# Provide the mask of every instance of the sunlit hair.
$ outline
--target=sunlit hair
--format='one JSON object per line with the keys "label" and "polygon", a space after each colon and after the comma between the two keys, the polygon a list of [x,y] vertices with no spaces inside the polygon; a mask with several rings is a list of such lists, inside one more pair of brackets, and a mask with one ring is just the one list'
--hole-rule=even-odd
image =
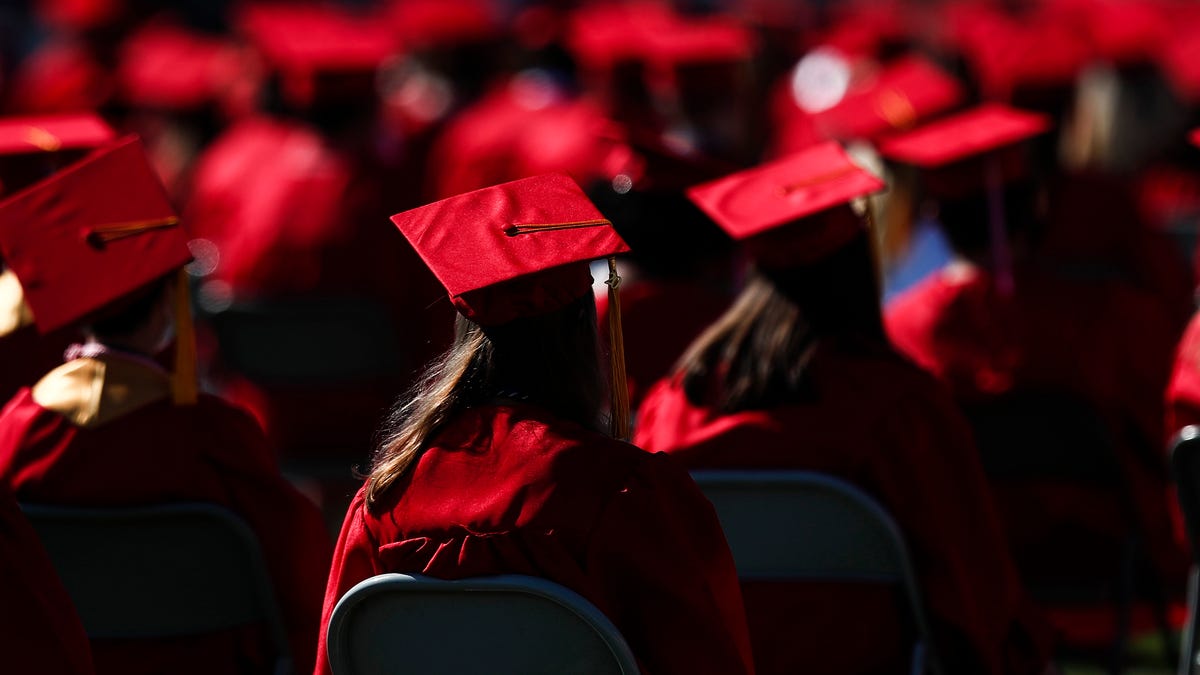
{"label": "sunlit hair", "polygon": [[711,405],[723,413],[760,409],[802,401],[814,394],[806,385],[807,366],[820,339],[839,335],[844,343],[874,349],[886,346],[879,306],[879,296],[868,240],[865,235],[818,262],[785,270],[753,271],[743,291],[728,310],[691,344],[676,366],[686,396],[695,405]]}
{"label": "sunlit hair", "polygon": [[483,328],[459,315],[454,344],[444,356],[429,367],[417,385],[399,401],[384,426],[367,481],[365,496],[369,509],[406,474],[435,437],[456,415],[473,406],[509,399],[528,401],[560,417],[601,432],[606,428],[603,415],[605,383],[599,355],[594,302],[590,294],[560,310],[540,316],[521,319],[496,327]]}

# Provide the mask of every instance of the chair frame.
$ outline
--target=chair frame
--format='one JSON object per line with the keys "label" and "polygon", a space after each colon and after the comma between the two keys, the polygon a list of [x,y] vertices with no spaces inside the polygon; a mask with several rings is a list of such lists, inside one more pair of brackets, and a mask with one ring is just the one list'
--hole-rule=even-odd
{"label": "chair frame", "polygon": [[[937,675],[944,673],[936,650],[921,589],[904,535],[888,511],[873,498],[857,487],[843,480],[824,473],[799,470],[694,470],[691,475],[705,495],[713,495],[719,490],[734,488],[741,490],[792,491],[835,504],[847,513],[865,517],[880,534],[880,543],[888,549],[894,562],[891,570],[866,574],[830,569],[826,571],[805,570],[787,578],[795,580],[829,580],[895,584],[902,588],[917,636],[912,655],[911,674],[931,673]],[[758,576],[738,573],[745,580]]]}
{"label": "chair frame", "polygon": [[1172,472],[1176,485],[1177,500],[1185,522],[1185,527],[1193,557],[1193,564],[1189,576],[1187,590],[1188,615],[1181,638],[1181,645],[1177,671],[1178,675],[1194,675],[1200,671],[1200,656],[1197,652],[1200,646],[1200,567],[1197,563],[1200,559],[1200,481],[1191,478],[1200,478],[1200,426],[1185,426],[1172,439],[1170,449],[1170,460]]}
{"label": "chair frame", "polygon": [[425,576],[394,573],[385,573],[367,579],[355,585],[336,603],[327,628],[327,643],[330,666],[334,675],[356,675],[361,672],[354,669],[348,643],[353,617],[365,604],[382,596],[411,592],[436,593],[451,596],[482,592],[531,596],[551,602],[559,607],[566,613],[574,615],[591,628],[612,654],[614,666],[624,675],[638,675],[639,670],[635,657],[615,625],[590,602],[570,589],[542,578],[520,575],[501,575],[453,580],[443,580]]}
{"label": "chair frame", "polygon": [[[293,672],[288,636],[257,536],[242,519],[224,507],[208,503],[178,503],[138,507],[96,508],[21,503],[21,508],[38,534],[78,611],[90,639],[139,639],[212,633],[254,623],[263,623],[275,656],[274,671],[281,674]],[[94,566],[93,550],[78,547],[75,535],[83,532],[94,542],[103,539],[104,555],[131,564],[118,575]],[[177,611],[169,603],[204,594],[206,608]],[[132,588],[142,589],[140,595],[119,603],[110,597],[116,588]],[[153,608],[140,615],[130,608],[150,604]],[[177,569],[192,571],[179,573],[178,581],[172,577]],[[156,611],[169,612],[169,621]],[[236,579],[237,589],[225,582]]]}

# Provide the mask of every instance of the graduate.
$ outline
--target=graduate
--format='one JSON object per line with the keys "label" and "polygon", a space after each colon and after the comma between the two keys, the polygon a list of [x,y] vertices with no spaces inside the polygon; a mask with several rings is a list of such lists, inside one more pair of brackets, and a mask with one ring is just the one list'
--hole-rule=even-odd
{"label": "graduate", "polygon": [[[75,506],[110,507],[205,501],[226,507],[244,519],[259,538],[289,634],[293,663],[300,672],[311,668],[320,606],[320,585],[329,557],[329,542],[318,510],[280,476],[260,429],[246,413],[196,390],[194,345],[184,268],[191,258],[186,235],[148,163],[140,142],[131,137],[0,203],[0,250],[23,287],[35,326],[42,332],[78,325],[87,339],[71,348],[63,364],[17,394],[0,415],[0,482],[22,501]],[[268,657],[257,628],[213,635],[157,641],[97,640],[91,645],[97,673],[160,673],[262,672]],[[155,359],[173,337],[177,346],[173,372],[166,372]]]}
{"label": "graduate", "polygon": [[[1042,395],[1062,401],[1048,419],[1062,418],[1067,405],[1085,406],[1098,417],[1100,430],[1110,441],[1126,490],[1085,486],[1079,480],[1025,477],[995,484],[995,492],[1017,563],[1027,584],[1045,587],[1095,578],[1094,584],[1112,579],[1131,531],[1139,532],[1148,566],[1168,591],[1182,588],[1187,556],[1172,538],[1167,514],[1168,476],[1163,454],[1163,403],[1178,324],[1164,300],[1117,276],[1104,274],[1089,266],[1070,266],[1042,252],[1053,239],[1057,222],[1044,222],[1037,209],[1039,185],[1033,142],[1050,127],[1045,116],[990,103],[889,139],[879,149],[886,159],[918,175],[921,208],[934,213],[957,258],[896,298],[886,310],[886,330],[898,349],[947,384],[957,401],[969,408]],[[1055,611],[1050,616],[1072,645],[1109,644],[1116,624],[1097,613],[1098,606],[1084,616]],[[1123,492],[1128,491],[1129,509],[1123,509]]]}
{"label": "graduate", "polygon": [[[618,306],[608,327],[615,338],[610,426],[604,424],[605,386],[599,357],[588,261],[624,252],[627,246],[574,182],[563,174],[546,174],[464,194],[394,216],[393,221],[445,286],[459,314],[455,344],[395,410],[366,481],[350,505],[337,545],[326,594],[323,622],[326,626],[337,601],[358,582],[384,572],[414,573],[449,579],[505,573],[539,576],[569,587],[591,601],[615,623],[646,673],[749,673],[754,671],[733,561],[713,510],[683,469],[665,455],[651,455],[623,442],[628,411],[622,379]],[[330,672],[322,640],[316,673]]]}
{"label": "graduate", "polygon": [[[0,117],[0,195],[9,195],[46,177],[80,159],[88,152],[112,142],[117,134],[102,120],[93,113]],[[21,387],[33,385],[45,372],[60,364],[64,349],[80,338],[72,326],[41,336],[33,325],[20,283],[0,256],[0,401],[7,402]]]}
{"label": "graduate", "polygon": [[[755,263],[745,288],[726,313],[693,343],[669,378],[659,383],[644,400],[634,442],[650,451],[665,451],[691,468],[800,469],[829,473],[860,486],[889,509],[907,538],[931,617],[936,648],[948,673],[1038,673],[1047,661],[1046,644],[1011,562],[967,425],[940,384],[893,351],[884,336],[867,227],[849,202],[880,190],[884,183],[852,163],[836,142],[826,142],[803,152],[692,188],[687,194],[745,249]],[[909,657],[901,600],[887,588],[850,585],[753,581],[742,585],[758,673],[903,673]]]}

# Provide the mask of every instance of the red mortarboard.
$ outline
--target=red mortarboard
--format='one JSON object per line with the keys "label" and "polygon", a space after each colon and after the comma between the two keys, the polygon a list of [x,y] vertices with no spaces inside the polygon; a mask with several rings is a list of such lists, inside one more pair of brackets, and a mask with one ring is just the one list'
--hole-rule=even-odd
{"label": "red mortarboard", "polygon": [[80,113],[36,116],[0,117],[0,155],[17,155],[76,150],[95,149],[115,139],[115,132],[103,120],[93,113]]}
{"label": "red mortarboard", "polygon": [[398,40],[384,21],[357,15],[330,5],[300,4],[265,4],[246,7],[238,16],[238,25],[273,68],[282,76],[285,95],[297,104],[308,105],[318,98],[318,77],[322,75],[346,76],[351,75],[369,76],[373,86],[373,72],[386,59],[400,50]]}
{"label": "red mortarboard", "polygon": [[592,282],[586,262],[628,251],[627,246],[577,185],[565,174],[548,174],[470,192],[393,216],[393,221],[444,286],[461,314],[481,325],[499,325],[516,319],[552,312],[589,293]]}
{"label": "red mortarboard", "polygon": [[162,187],[148,161],[141,143],[132,137],[111,148],[94,153],[82,161],[0,203],[0,251],[20,281],[39,330],[45,333],[76,322],[185,265],[190,259],[186,237]]}
{"label": "red mortarboard", "polygon": [[836,142],[826,142],[789,157],[746,170],[687,190],[688,196],[734,239],[745,242],[759,261],[770,268],[813,262],[848,243],[863,229],[858,219],[846,217],[848,209],[836,209],[855,199],[883,189],[885,183],[854,164]]}
{"label": "red mortarboard", "polygon": [[450,2],[443,0],[397,0],[389,9],[389,18],[399,33],[405,47],[449,47],[464,43],[475,42],[497,37],[501,31],[501,25],[494,6],[487,0],[457,0]]}
{"label": "red mortarboard", "polygon": [[37,49],[22,60],[8,87],[8,96],[11,100],[10,109],[30,113],[45,113],[93,110],[108,101],[112,93],[111,75],[83,44],[53,40],[42,43]]}
{"label": "red mortarboard", "polygon": [[228,41],[195,33],[168,24],[154,24],[142,29],[123,43],[117,73],[119,86],[124,98],[135,105],[174,110],[191,110],[216,101],[244,72],[241,56],[238,49]]}
{"label": "red mortarboard", "polygon": [[894,62],[877,74],[861,82],[852,82],[850,89],[842,100],[832,108],[815,114],[813,122],[824,136],[841,140],[873,139],[887,133],[912,127],[920,120],[947,110],[962,101],[964,92],[955,79],[925,59],[918,57],[907,57]]}
{"label": "red mortarboard", "polygon": [[1050,129],[1051,121],[1046,115],[1015,109],[1001,104],[985,104],[969,110],[931,123],[910,132],[887,139],[879,145],[879,153],[889,160],[917,167],[923,171],[922,183],[930,195],[942,198],[957,198],[977,192],[996,179],[1002,184],[1027,176],[1030,169],[1025,149],[1021,143]]}
{"label": "red mortarboard", "polygon": [[879,146],[880,153],[888,159],[926,169],[938,168],[1012,145],[1049,130],[1052,124],[1047,116],[1020,110],[999,104],[984,104],[968,111],[928,124],[909,132],[886,140]]}

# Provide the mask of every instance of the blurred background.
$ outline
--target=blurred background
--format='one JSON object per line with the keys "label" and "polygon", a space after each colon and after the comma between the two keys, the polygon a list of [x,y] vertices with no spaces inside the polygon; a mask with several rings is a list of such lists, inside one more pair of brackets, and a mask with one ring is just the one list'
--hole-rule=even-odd
{"label": "blurred background", "polygon": [[[489,0],[361,0],[336,3],[126,0],[4,0],[0,5],[0,114],[38,116],[95,111],[114,129],[141,135],[193,238],[191,274],[199,320],[202,384],[255,412],[288,471],[338,520],[356,483],[351,467],[367,461],[380,420],[424,364],[448,346],[454,312],[443,291],[387,220],[390,215],[446,196],[546,171],[567,171],[583,186],[636,250],[621,265],[627,280],[627,350],[633,402],[725,307],[740,282],[730,246],[682,197],[681,189],[834,138],[864,165],[889,179],[889,190],[872,201],[877,261],[886,302],[952,258],[951,246],[915,198],[910,176],[885,165],[873,149],[882,138],[984,101],[1004,102],[1053,117],[1053,131],[1036,146],[1045,187],[1037,209],[1055,227],[1039,241],[1045,261],[1083,273],[1116,272],[1169,307],[1179,335],[1193,313],[1194,265],[1200,207],[1200,151],[1188,140],[1200,121],[1200,3],[1180,0],[869,1],[731,0],[596,2]],[[69,152],[4,165],[0,188],[5,194],[73,159]],[[652,333],[665,312],[674,318],[671,336]]]}

